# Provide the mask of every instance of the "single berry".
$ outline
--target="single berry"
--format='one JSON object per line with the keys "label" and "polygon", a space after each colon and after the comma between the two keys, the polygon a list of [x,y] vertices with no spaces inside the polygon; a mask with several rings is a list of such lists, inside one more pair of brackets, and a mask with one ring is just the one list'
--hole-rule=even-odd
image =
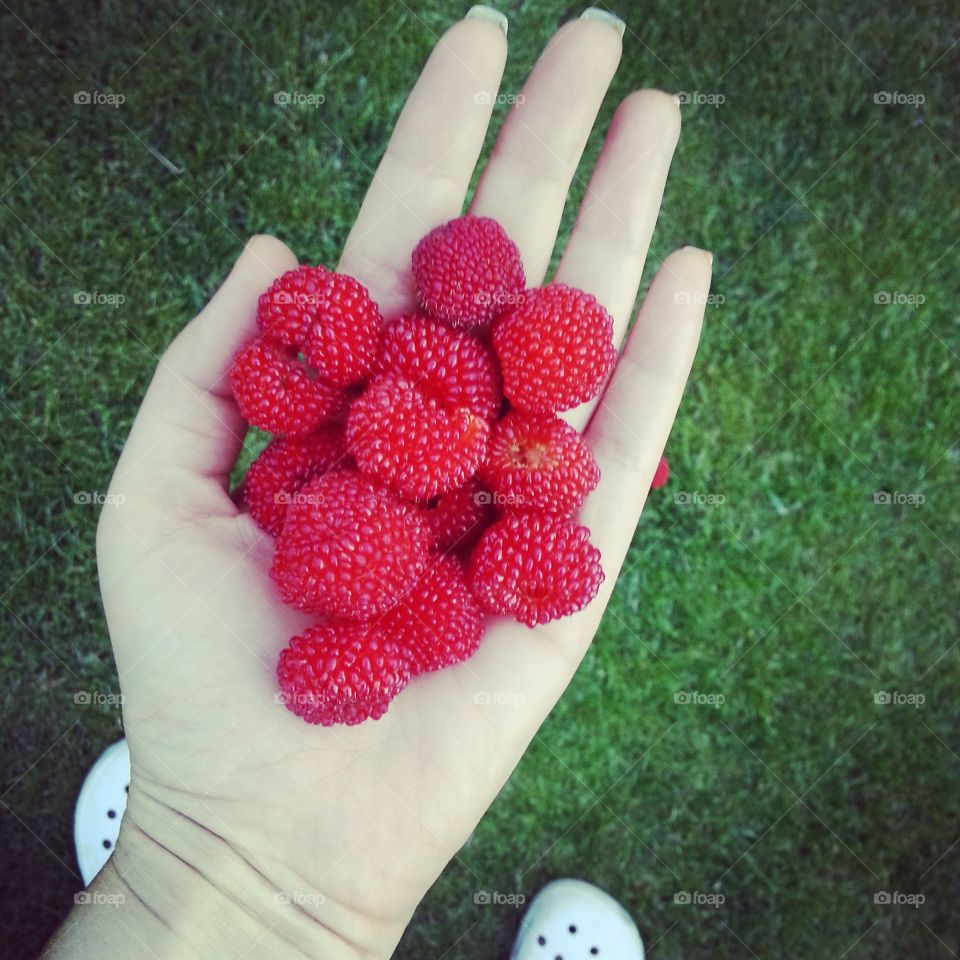
{"label": "single berry", "polygon": [[395,375],[383,375],[369,383],[364,393],[353,402],[348,419],[346,432],[348,447],[362,472],[379,480],[404,497],[416,500],[427,500],[463,484],[475,472],[485,453],[490,428],[488,422],[465,407],[451,410],[430,399],[421,389],[405,378]]}
{"label": "single berry", "polygon": [[388,639],[381,630],[361,622],[335,621],[309,628],[301,635],[294,637],[279,656],[277,671],[281,700],[288,709],[308,723],[329,726],[336,724],[354,725],[368,719],[379,719],[386,711],[390,702],[406,685],[410,675],[409,664],[396,643]]}
{"label": "single berry", "polygon": [[547,514],[507,514],[484,533],[470,559],[469,582],[475,597],[489,613],[513,616],[530,627],[579,611],[595,597],[604,578],[599,551],[589,542],[589,530],[569,519]]}
{"label": "single berry", "polygon": [[464,216],[437,227],[420,240],[412,255],[412,270],[419,302],[429,314],[454,326],[487,325],[493,317],[515,301],[525,288],[525,279],[519,251],[498,222],[490,218]]}
{"label": "single berry", "polygon": [[651,483],[651,490],[658,489],[666,485],[670,477],[669,463],[666,457],[662,455],[657,467]]}
{"label": "single berry", "polygon": [[410,660],[412,675],[423,673],[461,662],[471,656],[478,648],[482,635],[482,614],[466,584],[460,561],[452,556],[434,557],[411,591],[394,607],[379,619],[377,625],[391,641],[395,641]]}
{"label": "single berry", "polygon": [[419,511],[369,479],[353,471],[334,471],[313,479],[304,485],[288,506],[283,528],[277,539],[271,573],[285,602],[308,612],[325,615],[361,618],[370,617],[391,608],[412,585],[425,567],[433,533]]}
{"label": "single berry", "polygon": [[259,298],[257,312],[257,323],[262,334],[285,346],[302,350],[308,338],[310,325],[316,317],[318,296],[330,271],[322,266],[308,266],[304,265],[283,274]]}
{"label": "single berry", "polygon": [[380,373],[392,373],[401,375],[418,386],[426,396],[450,410],[466,407],[479,417],[491,420],[499,412],[502,401],[502,387],[498,363],[492,349],[467,332],[455,330],[426,316],[412,315],[397,319],[386,327],[376,369]]}
{"label": "single berry", "polygon": [[342,412],[345,399],[343,392],[322,380],[314,378],[292,351],[259,336],[241,349],[234,358],[229,377],[234,396],[243,417],[253,426],[278,435],[301,436],[311,432],[321,423],[332,419]]}
{"label": "single berry", "polygon": [[493,497],[474,476],[462,486],[439,497],[433,507],[426,511],[426,517],[434,531],[436,548],[441,552],[454,551],[461,553],[470,552],[485,529],[494,520]]}
{"label": "single berry", "polygon": [[255,522],[264,530],[274,536],[280,532],[288,506],[302,486],[310,479],[335,467],[344,467],[350,457],[347,453],[342,428],[325,426],[314,433],[302,438],[276,439],[269,443],[249,467],[243,482],[243,501]]}
{"label": "single berry", "polygon": [[539,511],[571,516],[579,510],[587,494],[595,488],[600,478],[600,471],[589,448],[578,431],[562,420],[552,415],[512,411],[494,425],[486,459],[480,469],[480,477],[496,496],[497,504],[510,511]]}
{"label": "single berry", "polygon": [[308,363],[330,382],[339,386],[348,386],[360,383],[370,375],[376,359],[383,327],[383,319],[378,307],[363,284],[351,276],[327,271],[317,286],[315,311],[302,348]]}
{"label": "single berry", "polygon": [[551,284],[527,292],[519,305],[499,317],[493,329],[493,344],[501,364],[505,394],[514,407],[531,412],[554,413],[571,408],[596,396],[613,367],[617,356],[613,343],[613,322],[611,316],[593,296],[562,284]]}

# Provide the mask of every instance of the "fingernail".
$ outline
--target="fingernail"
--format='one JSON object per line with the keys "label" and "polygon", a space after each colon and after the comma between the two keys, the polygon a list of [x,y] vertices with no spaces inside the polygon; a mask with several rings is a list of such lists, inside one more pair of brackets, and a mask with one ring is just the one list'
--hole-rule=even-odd
{"label": "fingernail", "polygon": [[585,10],[581,15],[580,19],[593,20],[604,23],[608,25],[617,31],[619,37],[622,39],[624,35],[626,24],[621,18],[609,11],[596,7],[592,7]]}
{"label": "fingernail", "polygon": [[705,255],[708,259],[708,264],[712,267],[713,259],[713,252],[698,247],[694,245],[686,244],[681,248],[685,251],[691,251]]}
{"label": "fingernail", "polygon": [[508,21],[506,16],[502,13],[489,6],[479,4],[471,7],[467,13],[465,18],[473,18],[487,20],[499,26],[505,36],[508,34]]}

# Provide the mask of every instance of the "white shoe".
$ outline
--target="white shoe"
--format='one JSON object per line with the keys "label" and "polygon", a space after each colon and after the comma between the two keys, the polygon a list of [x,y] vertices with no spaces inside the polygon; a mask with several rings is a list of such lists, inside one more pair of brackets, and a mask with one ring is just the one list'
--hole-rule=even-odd
{"label": "white shoe", "polygon": [[509,960],[644,960],[644,947],[636,925],[621,905],[603,890],[586,882],[572,879],[562,879],[550,883],[540,891],[531,903],[524,917]]}
{"label": "white shoe", "polygon": [[77,858],[84,884],[88,886],[111,856],[119,834],[121,820],[126,807],[130,773],[130,759],[126,740],[121,740],[108,747],[91,768],[82,786],[75,809],[74,836]]}

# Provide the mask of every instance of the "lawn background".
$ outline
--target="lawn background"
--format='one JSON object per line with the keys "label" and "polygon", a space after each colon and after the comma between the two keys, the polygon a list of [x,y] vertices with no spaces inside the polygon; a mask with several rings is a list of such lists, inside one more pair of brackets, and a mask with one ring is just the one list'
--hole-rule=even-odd
{"label": "lawn background", "polygon": [[[694,375],[668,448],[674,477],[650,502],[596,643],[562,701],[470,841],[425,900],[396,957],[504,957],[520,911],[473,902],[480,890],[527,896],[555,876],[583,876],[613,891],[637,919],[654,957],[952,958],[959,946],[957,695],[958,471],[958,101],[960,17],[948,2],[862,7],[842,3],[658,0],[617,10],[628,19],[624,58],[570,197],[564,237],[615,103],[643,85],[726,98],[716,107],[692,96],[644,283],[668,251],[687,242],[715,250],[714,294]],[[73,502],[77,492],[103,491],[160,351],[214,290],[251,232],[277,233],[305,260],[334,263],[401,105],[435,39],[465,8],[448,3],[175,3],[24,4],[3,8],[0,71],[6,95],[0,130],[7,162],[0,183],[0,409],[4,415],[0,686],[3,731],[0,923],[11,955],[33,955],[63,917],[80,887],[71,846],[72,804],[90,762],[123,731],[116,708],[74,704],[77,691],[118,691],[97,589],[93,544],[98,509]],[[514,94],[550,32],[581,9],[548,2],[508,4],[511,55],[502,90]],[[324,93],[321,108],[277,106],[274,92]],[[79,90],[123,94],[120,108],[73,103]],[[920,908],[874,903],[878,890],[923,895]],[[875,703],[878,690],[924,695],[922,706]],[[719,907],[675,904],[680,891],[724,896]],[[122,305],[74,303],[79,291],[124,296]],[[675,702],[679,690],[726,698],[721,706]],[[916,501],[874,503],[878,490]]]}

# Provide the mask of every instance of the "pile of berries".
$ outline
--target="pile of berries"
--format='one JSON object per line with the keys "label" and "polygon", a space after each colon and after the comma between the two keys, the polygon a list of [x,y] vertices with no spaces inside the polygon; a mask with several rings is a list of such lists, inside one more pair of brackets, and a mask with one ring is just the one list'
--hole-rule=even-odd
{"label": "pile of berries", "polygon": [[466,216],[439,227],[419,241],[411,260],[420,311],[386,321],[361,282],[321,267],[302,266],[283,275],[260,297],[257,315],[259,335],[235,356],[230,376],[234,397],[249,424],[276,435],[247,472],[242,492],[253,520],[276,539],[271,576],[284,602],[317,617],[318,623],[290,641],[279,657],[277,676],[285,706],[311,724],[353,723],[379,718],[412,677],[468,659],[480,645],[486,616],[510,616],[531,627],[581,610],[595,596],[603,579],[599,553],[575,515],[600,478],[597,463],[579,433],[557,415],[598,395],[616,362],[611,316],[590,294],[557,283],[527,290],[519,251],[496,220]]}

